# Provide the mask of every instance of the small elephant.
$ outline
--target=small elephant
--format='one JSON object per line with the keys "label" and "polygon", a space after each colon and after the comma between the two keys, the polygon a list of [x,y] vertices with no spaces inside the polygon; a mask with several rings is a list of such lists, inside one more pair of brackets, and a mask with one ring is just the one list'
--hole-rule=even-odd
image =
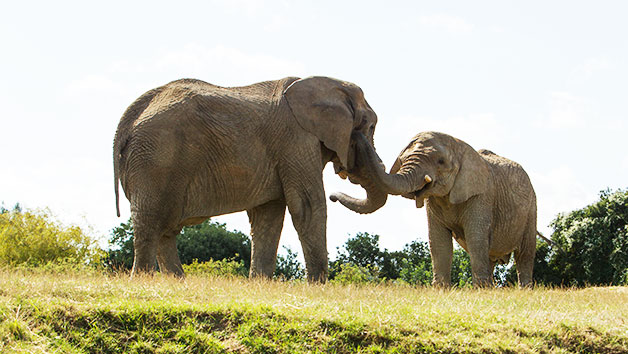
{"label": "small elephant", "polygon": [[[130,204],[135,233],[134,244],[135,253],[132,273],[154,271],[156,261],[161,271],[182,276],[183,271],[176,247],[176,238],[183,226],[197,224],[212,216],[246,210],[250,219],[252,242],[250,276],[271,277],[274,272],[279,239],[287,206],[302,244],[309,281],[326,281],[328,258],[326,243],[326,205],[321,172],[328,161],[333,162],[337,174],[356,183],[362,180],[355,165],[354,132],[360,132],[372,147],[377,116],[365,99],[362,90],[352,83],[325,77],[289,78],[264,82],[248,86],[227,88],[192,79],[177,80],[147,92],[130,105],[122,116],[115,135],[113,152],[116,206],[119,217],[119,181]],[[374,203],[365,209],[376,209],[385,203],[388,194],[364,183],[367,193]]]}
{"label": "small elephant", "polygon": [[[363,161],[364,169],[372,172],[363,178],[371,179],[384,192],[416,200],[416,208],[421,208],[427,200],[427,211],[430,249],[433,263],[433,284],[439,286],[449,286],[453,252],[452,237],[470,254],[473,282],[475,286],[493,285],[494,264],[506,264],[514,251],[519,283],[523,287],[531,285],[536,246],[537,222],[536,196],[528,175],[519,164],[486,150],[476,151],[466,143],[447,134],[436,132],[424,132],[417,134],[397,158],[389,174],[383,169],[375,152],[363,137],[357,138],[358,161]],[[336,192],[330,198],[355,211],[357,205],[367,203]]]}

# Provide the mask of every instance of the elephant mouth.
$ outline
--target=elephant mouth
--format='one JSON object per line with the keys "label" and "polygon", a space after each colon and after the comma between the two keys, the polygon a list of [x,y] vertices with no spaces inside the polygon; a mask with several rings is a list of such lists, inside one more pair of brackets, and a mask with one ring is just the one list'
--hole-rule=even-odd
{"label": "elephant mouth", "polygon": [[426,183],[419,189],[409,194],[411,195],[410,199],[414,199],[416,204],[417,209],[418,208],[422,208],[424,205],[424,201],[426,193],[434,186],[435,182],[433,179],[426,175],[425,177],[425,181]]}
{"label": "elephant mouth", "polygon": [[434,185],[434,181],[430,181],[432,182],[427,183],[421,188],[413,192],[412,193],[415,199],[418,198],[423,198],[423,197],[428,190]]}
{"label": "elephant mouth", "polygon": [[337,175],[344,180],[348,178],[351,183],[356,184],[356,185],[361,184],[359,179],[357,175],[348,171],[342,166],[339,164],[334,163],[334,170]]}

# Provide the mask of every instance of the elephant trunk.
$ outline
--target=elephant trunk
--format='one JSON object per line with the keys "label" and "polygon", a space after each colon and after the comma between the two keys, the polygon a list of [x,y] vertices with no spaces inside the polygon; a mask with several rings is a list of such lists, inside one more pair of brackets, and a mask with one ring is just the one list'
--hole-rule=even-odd
{"label": "elephant trunk", "polygon": [[[432,181],[431,177],[415,168],[405,168],[401,167],[397,173],[386,173],[381,161],[374,150],[369,148],[366,142],[366,138],[362,136],[357,138],[358,160],[363,162],[365,170],[369,171],[368,178],[375,183],[376,187],[389,194],[398,195],[405,195],[420,190]],[[415,167],[419,165],[413,164]]]}
{"label": "elephant trunk", "polygon": [[369,144],[367,139],[362,133],[355,131],[352,135],[352,139],[356,141],[356,149],[357,153],[356,160],[356,166],[352,172],[348,174],[349,180],[353,183],[360,184],[365,190],[367,194],[366,199],[361,199],[355,198],[343,193],[334,193],[330,196],[330,200],[334,202],[338,201],[347,208],[355,212],[362,214],[366,214],[374,212],[386,204],[388,194],[380,188],[377,187],[372,178],[370,168],[366,168],[366,156],[364,151],[371,150],[375,157],[375,163],[380,169],[384,169],[383,164],[377,155],[374,150],[373,145]]}
{"label": "elephant trunk", "polygon": [[363,214],[373,213],[384,205],[387,200],[387,193],[376,187],[371,180],[365,180],[360,182],[361,185],[365,190],[367,194],[367,199],[358,199],[340,192],[334,193],[330,196],[330,200],[334,202],[339,201],[342,205],[355,212]]}

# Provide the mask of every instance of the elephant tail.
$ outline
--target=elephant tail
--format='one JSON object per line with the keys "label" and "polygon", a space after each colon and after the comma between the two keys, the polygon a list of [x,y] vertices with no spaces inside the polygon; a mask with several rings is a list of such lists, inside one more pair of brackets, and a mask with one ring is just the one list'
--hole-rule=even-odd
{"label": "elephant tail", "polygon": [[537,237],[538,236],[546,242],[551,246],[554,246],[554,244],[551,240],[547,238],[537,230],[536,233]]}
{"label": "elephant tail", "polygon": [[116,202],[116,212],[118,217],[120,217],[119,194],[120,172],[120,162],[122,158],[122,154],[131,136],[131,132],[133,128],[133,124],[140,116],[152,101],[155,96],[162,92],[167,85],[149,91],[142,95],[129,106],[124,113],[121,118],[116,131],[114,139],[113,150],[114,180],[114,187]]}

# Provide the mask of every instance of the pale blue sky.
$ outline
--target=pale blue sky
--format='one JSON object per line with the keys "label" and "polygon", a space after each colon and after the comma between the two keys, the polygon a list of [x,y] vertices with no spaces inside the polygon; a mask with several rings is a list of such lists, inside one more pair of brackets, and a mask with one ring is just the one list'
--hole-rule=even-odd
{"label": "pale blue sky", "polygon": [[[179,78],[192,77],[227,87],[290,76],[327,75],[359,84],[379,117],[375,140],[378,152],[388,167],[414,134],[430,129],[446,132],[470,143],[475,149],[486,148],[522,164],[530,176],[538,197],[540,231],[549,233],[548,223],[558,214],[593,203],[601,189],[628,187],[628,20],[628,3],[621,1],[463,1],[435,2],[403,1],[385,5],[380,1],[237,1],[164,2],[160,1],[57,2],[4,2],[0,19],[0,146],[3,164],[0,173],[0,200],[9,208],[18,201],[29,208],[48,207],[63,221],[93,226],[95,234],[107,237],[110,229],[129,218],[128,202],[123,198],[121,219],[115,216],[112,168],[112,140],[119,118],[129,104],[147,90]],[[428,239],[424,209],[416,210],[413,201],[391,196],[387,205],[373,215],[361,216],[328,202],[328,248],[331,254],[351,236],[360,231],[379,234],[381,246],[394,250],[415,239]],[[362,190],[336,177],[329,165],[324,174],[327,194],[340,190],[362,196]],[[250,232],[245,212],[217,218],[233,229]],[[300,252],[299,241],[288,217],[281,242]]]}

